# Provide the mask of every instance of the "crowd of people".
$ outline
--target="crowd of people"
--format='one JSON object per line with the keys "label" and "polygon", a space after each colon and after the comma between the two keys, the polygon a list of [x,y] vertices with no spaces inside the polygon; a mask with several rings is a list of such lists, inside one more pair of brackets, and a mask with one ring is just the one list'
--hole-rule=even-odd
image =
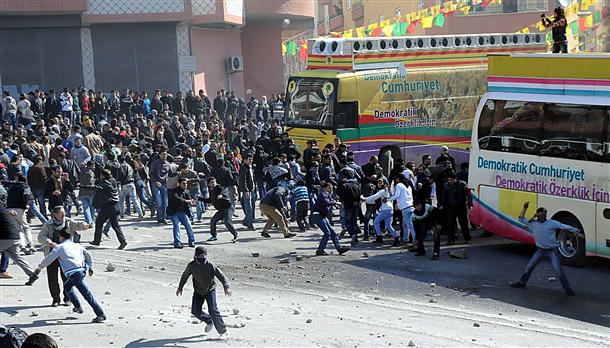
{"label": "crowd of people", "polygon": [[[364,241],[382,245],[386,234],[392,237],[391,247],[407,246],[417,255],[426,255],[424,240],[434,239],[432,259],[439,259],[440,233],[448,235],[448,244],[455,244],[458,222],[465,243],[469,243],[467,163],[456,173],[456,164],[445,146],[434,163],[429,154],[418,164],[397,159],[393,168],[382,168],[374,155],[365,164],[357,164],[349,147],[338,139],[321,147],[312,138],[302,153],[273,114],[283,108],[283,93],[247,102],[221,89],[212,101],[202,90],[196,95],[190,90],[185,97],[158,90],[149,98],[146,92],[112,91],[108,97],[101,92],[79,88],[71,91],[66,89],[57,97],[54,91],[22,94],[18,103],[5,91],[3,97],[0,160],[0,204],[3,223],[13,226],[0,236],[1,265],[0,278],[12,278],[7,269],[10,257],[30,277],[28,285],[35,282],[41,269],[46,268],[52,305],[72,304],[76,313],[83,311],[73,289],[77,288],[96,313],[95,322],[105,321],[105,314],[87,287],[85,276],[91,272],[91,255],[81,244],[79,231],[94,228],[93,246],[100,246],[111,227],[116,234],[119,250],[128,246],[129,234],[124,232],[120,221],[131,214],[136,220],[153,219],[160,224],[172,224],[174,248],[184,248],[180,230],[186,230],[188,247],[196,247],[195,223],[209,232],[208,243],[218,240],[218,223],[222,221],[235,243],[239,238],[238,231],[254,231],[254,221],[258,214],[267,221],[260,232],[261,238],[271,238],[273,231],[279,231],[285,239],[297,237],[295,223],[300,233],[316,227],[323,233],[315,255],[324,256],[329,238],[340,255]],[[30,267],[21,255],[35,253],[39,244],[46,258],[35,268]],[[222,323],[194,309],[194,314],[224,331]],[[30,225],[32,219],[38,219],[42,225],[35,240]],[[237,229],[233,223],[239,206],[245,217]],[[193,264],[191,272],[197,267],[211,270],[223,279],[215,267]],[[213,210],[213,216],[204,222],[204,212]],[[196,258],[208,253],[203,249],[196,249]],[[340,242],[347,233],[350,246]],[[202,290],[200,301],[209,294]],[[59,277],[64,285],[61,292]]]}

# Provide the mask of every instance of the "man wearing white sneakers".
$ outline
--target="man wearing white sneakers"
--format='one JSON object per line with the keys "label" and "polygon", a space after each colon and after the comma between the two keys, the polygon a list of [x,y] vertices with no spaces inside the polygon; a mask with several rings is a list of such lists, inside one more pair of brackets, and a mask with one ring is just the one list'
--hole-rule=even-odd
{"label": "man wearing white sneakers", "polygon": [[[218,278],[223,285],[224,293],[228,296],[232,295],[227,279],[221,270],[207,258],[207,250],[202,246],[198,246],[195,250],[194,260],[189,263],[182,275],[175,295],[179,296],[182,294],[183,288],[189,277],[193,275],[193,285],[194,291],[192,301],[191,312],[193,316],[206,323],[205,332],[210,332],[214,326],[222,339],[227,337],[226,326],[217,307],[215,283],[214,278]],[[202,311],[203,302],[207,302],[209,314]]]}

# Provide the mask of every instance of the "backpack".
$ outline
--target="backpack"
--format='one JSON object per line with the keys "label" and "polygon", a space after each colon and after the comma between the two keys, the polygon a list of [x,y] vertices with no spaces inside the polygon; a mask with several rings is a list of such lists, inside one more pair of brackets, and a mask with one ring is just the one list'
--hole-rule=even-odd
{"label": "backpack", "polygon": [[14,327],[8,328],[4,325],[0,325],[0,347],[7,348],[20,348],[25,340],[27,339],[28,335],[24,330]]}
{"label": "backpack", "polygon": [[368,197],[374,194],[375,194],[376,188],[374,184],[372,183],[368,183],[362,187],[362,193],[364,197]]}

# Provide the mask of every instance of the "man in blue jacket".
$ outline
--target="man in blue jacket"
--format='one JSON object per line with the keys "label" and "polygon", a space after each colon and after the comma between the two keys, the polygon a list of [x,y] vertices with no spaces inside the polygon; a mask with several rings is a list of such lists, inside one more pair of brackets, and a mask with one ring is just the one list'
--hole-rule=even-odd
{"label": "man in blue jacket", "polygon": [[528,226],[534,237],[537,249],[525,269],[525,271],[518,282],[510,284],[514,288],[525,288],[528,280],[535,268],[542,259],[546,258],[550,260],[553,268],[560,280],[562,285],[568,296],[573,296],[575,295],[562,268],[558,248],[558,243],[556,239],[556,230],[567,230],[577,235],[579,239],[584,239],[584,235],[582,231],[572,226],[561,223],[551,219],[547,219],[547,212],[546,208],[540,207],[536,210],[536,213],[533,218],[529,220],[524,217],[529,206],[529,201],[524,203],[523,208],[519,217],[520,222]]}

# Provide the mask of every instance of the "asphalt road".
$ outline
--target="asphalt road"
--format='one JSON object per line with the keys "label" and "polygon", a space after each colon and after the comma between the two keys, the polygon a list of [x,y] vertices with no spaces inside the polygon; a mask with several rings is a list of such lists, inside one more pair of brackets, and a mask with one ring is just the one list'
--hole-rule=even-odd
{"label": "asphalt road", "polygon": [[[497,238],[483,239],[475,238],[472,244],[444,247],[438,262],[408,253],[405,249],[397,249],[365,242],[345,255],[314,256],[321,233],[313,229],[292,239],[284,239],[279,232],[272,233],[271,240],[260,237],[259,233],[240,230],[240,243],[230,243],[231,235],[219,225],[219,241],[211,243],[197,242],[207,246],[211,259],[219,265],[231,280],[234,297],[218,296],[219,307],[229,327],[230,339],[218,342],[216,333],[203,334],[203,325],[195,324],[189,313],[191,286],[186,287],[183,297],[176,297],[174,292],[182,270],[192,257],[192,248],[177,250],[172,247],[171,225],[161,226],[149,221],[137,222],[128,218],[122,222],[129,244],[124,252],[116,250],[116,236],[104,241],[101,248],[92,248],[96,274],[87,280],[110,319],[104,324],[90,324],[93,312],[84,303],[85,315],[74,315],[68,307],[51,308],[45,273],[33,287],[21,286],[27,278],[17,267],[10,266],[15,279],[0,281],[1,323],[20,327],[29,332],[46,332],[56,338],[62,347],[80,347],[241,346],[407,346],[410,341],[416,346],[605,346],[610,340],[610,260],[596,259],[589,268],[565,268],[577,296],[567,298],[555,277],[549,263],[544,260],[535,271],[526,290],[509,288],[508,284],[518,278],[532,253],[532,248]],[[207,240],[209,228],[207,223],[195,225],[196,236],[199,241]],[[462,248],[466,249],[467,259],[450,259],[445,252]],[[25,258],[34,266],[43,258],[40,252]],[[112,272],[104,271],[109,261],[117,268]],[[83,241],[91,240],[92,230],[83,234]],[[256,220],[257,231],[262,228],[262,220]],[[289,263],[279,263],[287,258]]]}

